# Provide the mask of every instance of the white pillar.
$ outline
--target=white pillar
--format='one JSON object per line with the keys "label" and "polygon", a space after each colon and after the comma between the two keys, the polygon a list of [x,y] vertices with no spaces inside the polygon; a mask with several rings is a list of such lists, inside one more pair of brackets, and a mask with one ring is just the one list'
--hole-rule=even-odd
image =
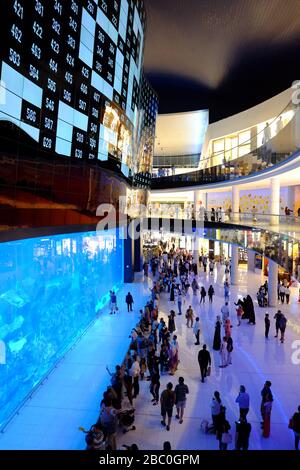
{"label": "white pillar", "polygon": [[232,245],[231,256],[231,285],[238,285],[238,272],[239,254],[239,250],[238,246]]}
{"label": "white pillar", "polygon": [[194,236],[193,239],[193,253],[194,261],[197,265],[198,263],[200,251],[200,243],[201,245],[200,237],[198,236]]}
{"label": "white pillar", "polygon": [[240,191],[238,186],[236,185],[232,187],[232,209],[233,217],[232,215],[233,221],[239,221],[239,208],[240,200],[239,202]]}
{"label": "white pillar", "polygon": [[[288,192],[287,205],[290,210],[295,211],[295,204],[296,200],[295,199],[295,195],[296,191],[295,190],[295,186],[292,186],[288,187]],[[295,215],[297,215],[296,213]]]}
{"label": "white pillar", "polygon": [[270,224],[273,225],[277,225],[279,224],[280,204],[280,183],[279,178],[273,177],[275,178],[271,178],[270,183],[270,209],[271,217]]}
{"label": "white pillar", "polygon": [[278,264],[271,260],[269,260],[268,281],[268,290],[269,306],[272,307],[276,307],[278,303],[277,287],[278,283]]}
{"label": "white pillar", "polygon": [[256,266],[255,262],[256,258],[256,253],[254,251],[250,250],[248,250],[248,272],[255,272],[255,268]]}

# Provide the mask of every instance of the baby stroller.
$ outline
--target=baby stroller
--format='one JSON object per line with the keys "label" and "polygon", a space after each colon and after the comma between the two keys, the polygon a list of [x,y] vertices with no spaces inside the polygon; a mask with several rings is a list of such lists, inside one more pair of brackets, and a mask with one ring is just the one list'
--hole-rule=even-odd
{"label": "baby stroller", "polygon": [[86,450],[106,450],[106,441],[105,436],[100,426],[100,424],[96,423],[98,424],[94,425],[88,430],[82,427],[79,427],[79,430],[85,434]]}
{"label": "baby stroller", "polygon": [[127,432],[136,430],[136,428],[133,424],[135,420],[134,412],[135,412],[134,408],[130,408],[128,409],[122,410],[118,415],[119,421],[119,425],[122,429],[124,434],[128,433]]}

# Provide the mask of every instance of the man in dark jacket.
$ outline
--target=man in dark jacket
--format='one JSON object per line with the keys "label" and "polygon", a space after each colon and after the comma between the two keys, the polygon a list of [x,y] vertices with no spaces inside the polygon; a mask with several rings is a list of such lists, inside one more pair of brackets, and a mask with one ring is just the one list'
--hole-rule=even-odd
{"label": "man in dark jacket", "polygon": [[205,345],[204,344],[202,350],[199,351],[198,356],[198,360],[200,368],[202,383],[204,383],[205,379],[205,378],[207,375],[208,366],[211,366],[211,357],[209,351],[207,351],[207,346]]}
{"label": "man in dark jacket", "polygon": [[250,423],[248,423],[246,418],[243,417],[242,416],[238,422],[236,422],[236,450],[248,450],[249,446],[249,439],[252,427]]}
{"label": "man in dark jacket", "polygon": [[128,310],[128,312],[131,311],[131,312],[133,311],[132,306],[133,302],[134,304],[133,298],[130,292],[129,292],[126,297],[126,302]]}

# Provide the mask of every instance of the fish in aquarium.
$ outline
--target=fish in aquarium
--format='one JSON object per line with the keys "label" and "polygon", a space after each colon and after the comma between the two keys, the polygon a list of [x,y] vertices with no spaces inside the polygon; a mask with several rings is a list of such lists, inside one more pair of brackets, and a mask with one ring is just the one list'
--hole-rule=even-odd
{"label": "fish in aquarium", "polygon": [[9,341],[8,346],[12,354],[18,354],[23,348],[27,342],[27,339],[25,338],[23,338],[17,341]]}

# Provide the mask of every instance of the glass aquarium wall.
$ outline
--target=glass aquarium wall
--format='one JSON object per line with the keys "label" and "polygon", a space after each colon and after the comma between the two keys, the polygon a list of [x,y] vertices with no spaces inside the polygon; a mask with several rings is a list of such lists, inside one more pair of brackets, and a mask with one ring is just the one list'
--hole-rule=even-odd
{"label": "glass aquarium wall", "polygon": [[31,239],[0,244],[0,430],[14,411],[55,364],[80,336],[97,315],[109,303],[109,290],[113,289],[118,290],[123,282],[123,242],[117,229],[105,232],[80,233]]}

